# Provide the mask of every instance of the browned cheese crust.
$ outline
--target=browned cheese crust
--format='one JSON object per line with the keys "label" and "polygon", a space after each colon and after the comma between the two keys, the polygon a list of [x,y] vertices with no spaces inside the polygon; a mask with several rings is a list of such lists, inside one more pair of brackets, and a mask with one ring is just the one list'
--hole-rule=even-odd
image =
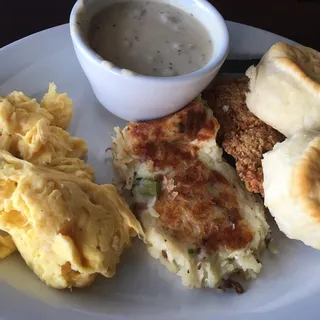
{"label": "browned cheese crust", "polygon": [[263,183],[263,174],[261,160],[264,153],[270,151],[276,143],[284,140],[284,136],[274,129],[260,120],[249,111],[246,105],[246,98],[245,94],[248,90],[248,77],[234,79],[228,79],[220,80],[212,86],[204,93],[204,97],[213,111],[214,115],[218,120],[221,126],[218,136],[218,141],[226,152],[236,159],[236,169],[241,180],[245,183],[246,187],[250,192],[259,193],[264,196]]}
{"label": "browned cheese crust", "polygon": [[241,216],[234,187],[219,171],[211,170],[198,159],[199,146],[189,143],[195,139],[202,141],[215,138],[220,126],[214,117],[207,117],[205,106],[201,103],[196,102],[189,105],[181,111],[173,115],[160,120],[141,123],[129,123],[126,134],[130,136],[131,146],[131,153],[142,161],[145,161],[158,170],[172,168],[164,175],[159,175],[159,180],[168,181],[173,178],[175,187],[173,193],[168,187],[162,190],[155,205],[155,209],[159,215],[159,220],[163,228],[173,237],[178,239],[180,243],[186,243],[199,248],[205,248],[209,253],[218,250],[220,246],[232,250],[236,250],[246,247],[253,239],[252,231],[245,220]]}

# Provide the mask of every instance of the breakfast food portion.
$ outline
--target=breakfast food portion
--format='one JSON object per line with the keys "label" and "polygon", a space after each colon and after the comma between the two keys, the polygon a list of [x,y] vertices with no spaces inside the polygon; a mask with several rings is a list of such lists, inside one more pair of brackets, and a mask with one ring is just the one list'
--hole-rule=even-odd
{"label": "breakfast food portion", "polygon": [[[34,163],[39,164],[48,164],[56,157],[81,158],[87,153],[87,146],[84,140],[79,138],[70,136],[68,132],[57,126],[53,123],[65,125],[67,123],[65,114],[61,112],[63,119],[60,124],[60,119],[54,116],[45,108],[40,106],[35,100],[26,96],[21,92],[13,92],[6,97],[1,99],[0,106],[0,128],[2,131],[2,144],[1,148],[8,151],[17,156]],[[67,110],[69,110],[69,101],[66,102]],[[49,99],[45,98],[46,102]]]}
{"label": "breakfast food portion", "polygon": [[78,0],[71,13],[69,26],[72,43],[79,62],[91,86],[93,93],[101,105],[117,117],[127,121],[146,121],[160,118],[175,113],[190,102],[203,91],[216,75],[227,56],[229,49],[229,35],[226,23],[218,11],[207,1],[154,0],[150,1],[142,0],[101,1],[98,6],[95,1],[84,1]]}
{"label": "breakfast food portion", "polygon": [[41,104],[19,92],[16,91],[0,99],[0,127],[1,131],[0,174],[1,185],[0,210],[0,258],[5,258],[17,249],[28,265],[47,285],[58,289],[91,285],[98,273],[111,278],[115,273],[115,269],[124,248],[130,244],[131,238],[138,234],[143,235],[140,225],[113,185],[97,185],[93,183],[94,175],[93,169],[81,159],[88,151],[85,140],[71,136],[65,129],[70,122],[72,114],[72,101],[67,95],[57,93],[55,84],[50,84],[48,93],[41,99]]}
{"label": "breakfast food portion", "polygon": [[53,117],[53,120],[51,120],[51,125],[52,125],[65,129],[69,126],[72,116],[72,101],[66,93],[57,93],[57,88],[54,83],[50,83],[48,91],[44,96],[41,101],[40,106],[45,109],[48,110]]}
{"label": "breakfast food portion", "polygon": [[263,121],[286,136],[289,137],[299,130],[310,130],[308,129],[320,130],[320,53],[313,49],[301,46],[294,46],[283,43],[277,43],[270,48],[256,67],[253,66],[248,69],[246,75],[250,78],[249,91],[247,95],[247,104],[250,111]]}
{"label": "breakfast food portion", "polygon": [[[94,170],[81,159],[87,152],[87,146],[84,140],[76,137],[72,137],[67,131],[63,130],[70,123],[72,115],[72,101],[65,93],[61,94],[57,93],[55,84],[50,83],[48,92],[43,98],[40,105],[35,99],[28,98],[23,92],[14,91],[6,97],[0,97],[0,128],[1,132],[0,141],[0,149],[4,151],[8,151],[15,156],[36,164],[49,167],[56,170],[73,174],[76,176],[88,179],[93,180],[94,176]],[[2,258],[9,255],[15,251],[15,246],[11,245],[9,235],[0,235],[0,251],[3,252]]]}
{"label": "breakfast food portion", "polygon": [[265,205],[269,208],[270,212],[274,217],[279,227],[289,238],[301,240],[308,245],[320,250],[320,198],[319,194],[320,178],[320,132],[314,131],[299,131],[285,141],[276,145],[273,150],[265,154],[262,162],[264,174]]}
{"label": "breakfast food portion", "polygon": [[92,167],[86,163],[81,159],[77,158],[57,157],[59,158],[54,158],[49,164],[43,165],[45,164],[39,165],[41,166],[48,167],[55,170],[70,174],[72,174],[78,177],[90,180],[90,181],[94,181],[94,171]]}
{"label": "breakfast food portion", "polygon": [[112,277],[115,273],[117,264],[124,248],[130,244],[131,238],[139,234],[143,234],[139,223],[113,185],[97,185],[88,180],[47,168],[35,166],[26,161],[17,159],[5,151],[0,151],[0,178],[2,187],[0,205],[0,229],[10,234],[17,248],[28,265],[46,285],[59,289],[91,285],[97,274],[107,277]]}
{"label": "breakfast food portion", "polygon": [[105,60],[120,68],[144,75],[164,77],[169,77],[187,74],[202,68],[211,59],[213,52],[212,39],[204,26],[191,14],[175,6],[161,2],[136,0],[115,3],[108,6],[92,19],[91,27],[89,31],[89,42],[92,48]]}
{"label": "breakfast food portion", "polygon": [[57,94],[55,85],[51,82],[48,93],[43,98],[40,105],[35,99],[29,98],[21,92],[14,91],[6,97],[0,98],[0,128],[1,132],[0,143],[1,150],[9,151],[13,155],[35,164],[51,166],[58,170],[73,172],[77,175],[93,179],[93,169],[80,159],[85,156],[88,150],[86,142],[79,138],[71,136],[68,132],[63,129],[69,124],[72,116],[72,100],[65,94]]}
{"label": "breakfast food portion", "polygon": [[245,184],[248,191],[256,193],[264,194],[263,185],[263,172],[261,162],[262,157],[264,153],[271,150],[276,143],[284,140],[284,136],[262,121],[249,111],[246,102],[246,95],[249,91],[248,86],[248,77],[231,79],[222,79],[217,81],[205,91],[204,96],[221,126],[218,135],[217,140],[224,150],[236,160],[236,169],[240,178]]}
{"label": "breakfast food portion", "polygon": [[[73,103],[66,93],[59,93],[55,84],[50,82],[48,91],[39,102],[17,90],[0,99],[0,260],[18,252],[29,267],[47,286],[58,289],[87,287],[100,275],[109,278],[114,276],[123,251],[138,237],[143,240],[150,255],[182,279],[183,285],[190,288],[234,289],[238,294],[244,291],[237,278],[251,280],[259,275],[263,266],[262,256],[272,239],[266,214],[270,211],[280,229],[290,238],[299,240],[320,251],[320,53],[310,48],[277,42],[264,55],[259,63],[237,77],[216,76],[227,56],[230,46],[227,25],[215,8],[205,1],[167,1],[121,0],[102,5],[88,1],[76,3],[70,18],[70,32],[76,54],[97,100],[113,114],[129,121],[125,127],[117,127],[117,119],[86,108],[81,109],[83,121],[76,124],[88,134],[88,143],[93,144],[89,159],[112,183],[99,185],[94,182],[94,170],[84,159],[88,152],[88,145],[82,138],[73,136],[67,131],[73,116]],[[112,159],[104,154],[105,148],[112,151]],[[130,265],[130,276],[137,278]],[[115,132],[110,144],[112,128]],[[108,169],[112,162],[114,171]]]}
{"label": "breakfast food portion", "polygon": [[9,256],[14,252],[16,251],[16,247],[10,235],[8,234],[1,234],[0,232],[0,259],[3,259]]}
{"label": "breakfast food portion", "polygon": [[262,202],[256,197],[248,193],[236,175],[235,170],[222,159],[222,150],[216,145],[216,136],[220,126],[210,110],[202,101],[198,99],[174,115],[158,120],[148,122],[130,123],[123,130],[115,127],[116,135],[112,146],[114,166],[126,188],[131,190],[135,202],[134,211],[140,219],[146,235],[147,246],[151,256],[159,260],[171,271],[181,276],[184,285],[191,287],[223,287],[233,274],[240,273],[248,279],[255,278],[262,266],[258,259],[265,248],[265,243],[269,236],[269,227],[265,219]]}

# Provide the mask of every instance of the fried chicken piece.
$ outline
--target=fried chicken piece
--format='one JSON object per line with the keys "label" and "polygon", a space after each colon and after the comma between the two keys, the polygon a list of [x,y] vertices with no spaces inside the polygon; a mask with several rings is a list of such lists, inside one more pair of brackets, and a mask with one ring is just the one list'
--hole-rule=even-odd
{"label": "fried chicken piece", "polygon": [[285,140],[284,136],[262,121],[252,114],[248,109],[246,105],[246,98],[245,94],[248,90],[248,77],[234,79],[228,79],[220,80],[212,85],[203,95],[212,109],[215,117],[217,118],[221,126],[218,135],[218,141],[226,152],[235,158],[237,171],[241,179],[245,183],[246,187],[250,192],[259,193],[264,196],[263,185],[263,173],[261,164],[261,160],[264,153],[271,150],[276,143]]}

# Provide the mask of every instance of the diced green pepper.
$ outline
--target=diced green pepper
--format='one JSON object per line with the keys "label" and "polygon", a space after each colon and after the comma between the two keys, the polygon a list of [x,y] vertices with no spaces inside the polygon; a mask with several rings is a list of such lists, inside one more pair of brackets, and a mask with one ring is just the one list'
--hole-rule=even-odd
{"label": "diced green pepper", "polygon": [[188,251],[189,254],[192,255],[196,253],[196,249],[192,248],[189,248]]}
{"label": "diced green pepper", "polygon": [[139,190],[140,194],[145,195],[153,196],[157,196],[159,192],[159,184],[157,181],[150,179],[142,179],[139,183]]}

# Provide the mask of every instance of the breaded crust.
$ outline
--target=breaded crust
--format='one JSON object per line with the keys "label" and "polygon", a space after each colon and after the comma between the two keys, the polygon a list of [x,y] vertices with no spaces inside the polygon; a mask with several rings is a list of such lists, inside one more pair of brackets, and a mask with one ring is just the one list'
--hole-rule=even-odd
{"label": "breaded crust", "polygon": [[263,153],[270,151],[276,143],[284,140],[284,136],[260,120],[249,111],[246,105],[246,93],[248,90],[248,78],[228,79],[220,80],[210,87],[204,94],[204,96],[221,126],[218,136],[218,141],[227,153],[236,159],[236,168],[240,178],[245,184],[247,189],[251,192],[264,194],[263,187],[263,175],[261,161]]}
{"label": "breaded crust", "polygon": [[193,156],[192,151],[196,152],[198,148],[189,144],[193,140],[205,141],[211,138],[215,138],[220,127],[219,123],[213,118],[207,120],[204,103],[193,102],[179,112],[160,119],[146,122],[132,122],[128,123],[126,132],[130,137],[130,146],[132,154],[149,159],[153,159],[160,168],[170,165],[175,165],[175,157],[178,161],[182,157],[188,157]]}
{"label": "breaded crust", "polygon": [[[170,167],[170,171],[164,175],[159,175],[159,180],[173,181],[174,187],[174,193],[169,187],[162,190],[155,205],[155,209],[159,215],[159,221],[164,229],[173,237],[181,242],[186,243],[191,247],[204,248],[209,252],[213,252],[222,247],[232,250],[244,248],[253,240],[252,233],[248,225],[239,212],[239,207],[233,185],[219,172],[208,168],[198,158],[199,147],[205,140],[214,139],[220,126],[214,117],[207,118],[205,107],[202,103],[193,103],[176,114],[160,120],[141,123],[130,123],[126,132],[132,142],[132,154],[152,164],[157,171]],[[200,142],[195,145],[190,143],[196,139]]]}
{"label": "breaded crust", "polygon": [[168,189],[162,191],[155,205],[155,209],[159,215],[159,220],[163,228],[173,237],[186,244],[191,248],[205,248],[208,253],[216,252],[223,247],[230,251],[244,248],[252,241],[253,237],[251,230],[246,221],[241,217],[238,202],[233,187],[223,175],[216,171],[208,170],[200,160],[196,160],[186,166],[182,165],[175,168],[176,171],[174,175],[170,175],[169,178],[174,180],[175,188],[173,193]]}
{"label": "breaded crust", "polygon": [[134,212],[138,215],[146,235],[146,244],[150,255],[165,265],[168,270],[181,276],[183,284],[190,287],[218,287],[222,289],[233,288],[238,292],[243,292],[242,287],[229,279],[233,274],[239,273],[247,279],[255,278],[261,270],[260,255],[265,248],[265,241],[269,236],[269,227],[265,219],[263,206],[260,199],[246,190],[232,167],[226,163],[222,157],[223,150],[216,144],[216,137],[220,126],[210,109],[203,100],[197,100],[175,114],[159,120],[140,123],[129,123],[123,130],[115,128],[116,135],[113,139],[113,163],[119,175],[122,187],[130,190],[134,201]]}

